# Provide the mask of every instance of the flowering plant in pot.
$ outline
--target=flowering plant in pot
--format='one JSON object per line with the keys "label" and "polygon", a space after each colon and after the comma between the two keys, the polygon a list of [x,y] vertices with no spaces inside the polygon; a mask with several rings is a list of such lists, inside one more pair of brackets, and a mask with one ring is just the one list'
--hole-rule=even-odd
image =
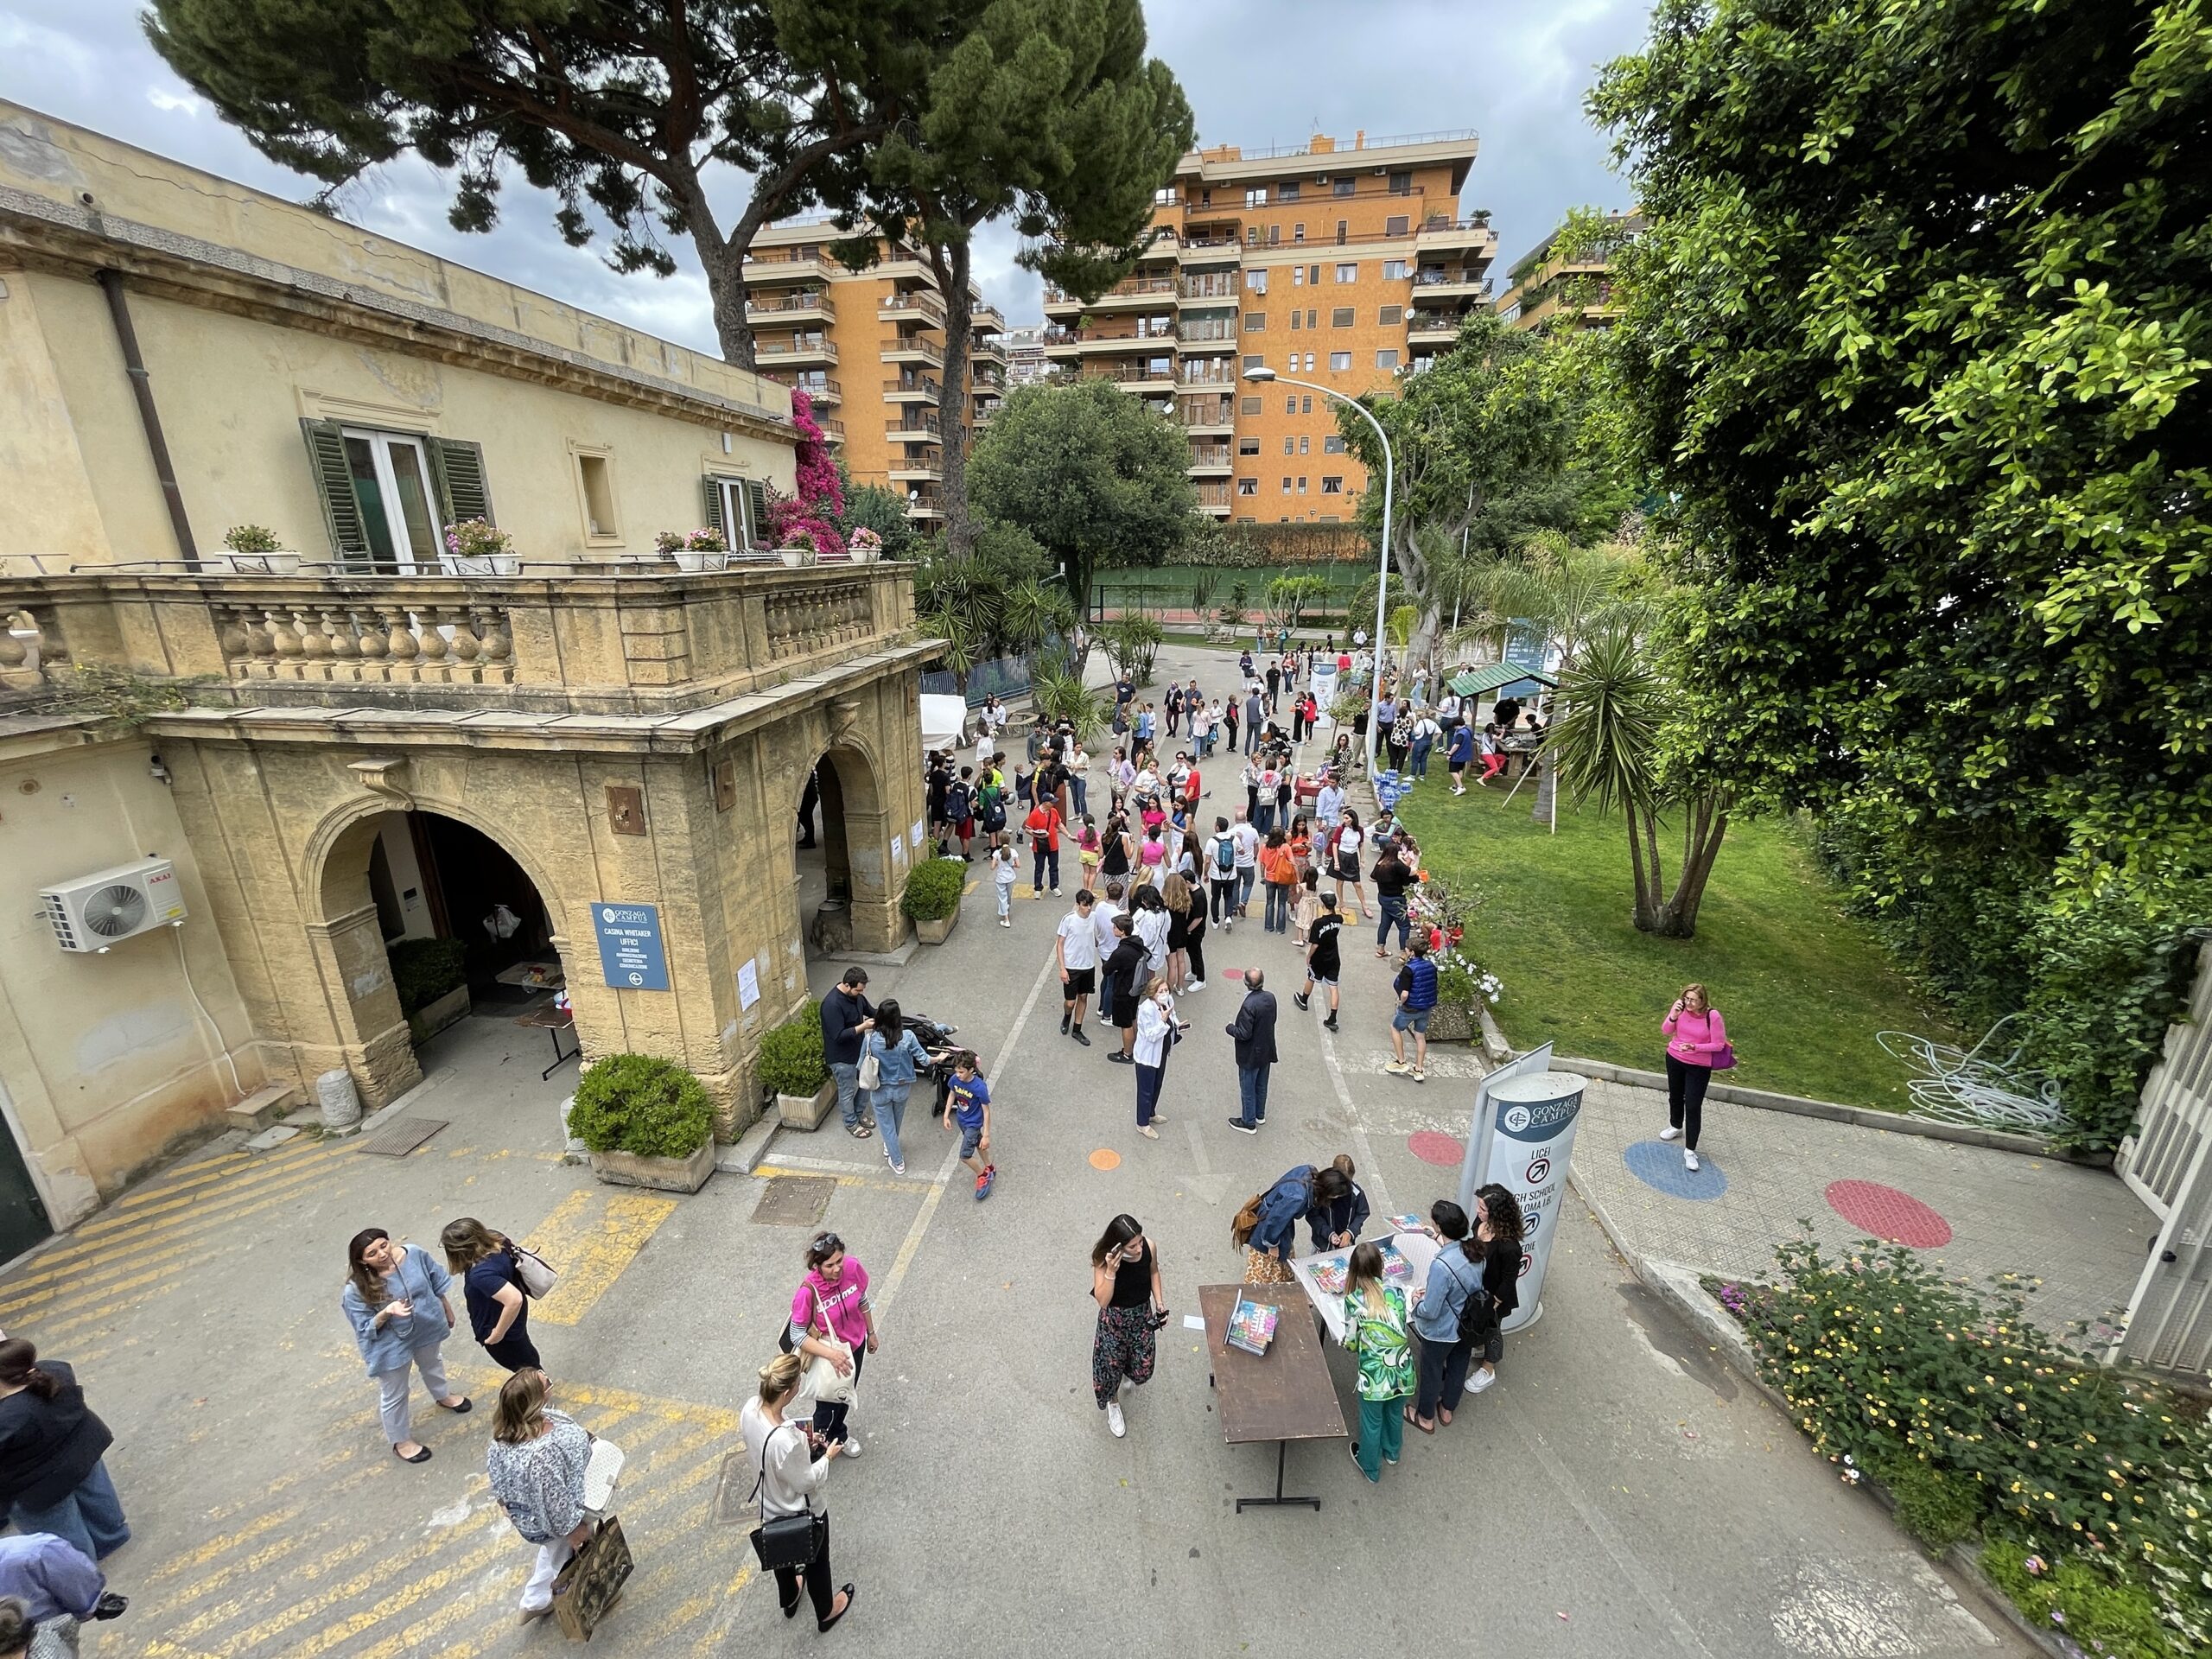
{"label": "flowering plant in pot", "polygon": [[687,573],[727,569],[728,548],[721,531],[704,525],[684,533],[664,530],[656,536],[656,549]]}
{"label": "flowering plant in pot", "polygon": [[235,574],[288,575],[296,572],[301,556],[296,551],[283,550],[275,531],[264,525],[248,524],[231,527],[222,537],[226,554],[209,557],[209,567],[226,569]]}
{"label": "flowering plant in pot", "polygon": [[512,575],[518,572],[520,561],[513,553],[513,537],[483,518],[468,518],[443,527],[443,537],[447,550],[441,561],[448,574],[466,575]]}
{"label": "flowering plant in pot", "polygon": [[862,527],[853,531],[848,541],[848,549],[853,559],[859,563],[874,563],[881,557],[884,544],[881,536],[871,528]]}

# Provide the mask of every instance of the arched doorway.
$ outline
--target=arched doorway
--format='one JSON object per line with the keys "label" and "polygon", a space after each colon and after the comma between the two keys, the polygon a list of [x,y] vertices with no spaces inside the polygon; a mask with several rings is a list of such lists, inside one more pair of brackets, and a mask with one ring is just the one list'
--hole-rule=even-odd
{"label": "arched doorway", "polygon": [[872,760],[855,747],[836,742],[822,753],[801,778],[793,816],[788,825],[798,919],[811,982],[833,962],[840,964],[855,951],[885,950],[887,932],[895,920],[897,892],[894,875],[904,870],[889,849],[897,828],[887,825]]}

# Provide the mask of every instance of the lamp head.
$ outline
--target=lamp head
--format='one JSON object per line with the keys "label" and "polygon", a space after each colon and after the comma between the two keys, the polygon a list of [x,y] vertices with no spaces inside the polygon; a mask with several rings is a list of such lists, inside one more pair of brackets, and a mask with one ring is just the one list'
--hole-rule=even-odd
{"label": "lamp head", "polygon": [[1273,382],[1278,378],[1275,372],[1263,365],[1245,369],[1243,372],[1243,378],[1249,383],[1261,384]]}

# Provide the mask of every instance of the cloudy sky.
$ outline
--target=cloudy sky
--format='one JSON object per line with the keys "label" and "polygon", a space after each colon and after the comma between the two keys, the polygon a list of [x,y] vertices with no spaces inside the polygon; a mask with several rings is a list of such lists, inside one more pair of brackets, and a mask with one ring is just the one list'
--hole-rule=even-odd
{"label": "cloudy sky", "polygon": [[[1151,0],[1152,48],[1174,67],[1195,109],[1202,143],[1298,143],[1313,133],[1392,135],[1471,126],[1481,134],[1481,152],[1462,197],[1466,208],[1491,208],[1503,262],[1519,257],[1574,205],[1626,206],[1627,194],[1580,109],[1594,67],[1642,41],[1647,0]],[[143,0],[0,0],[0,96],[294,200],[309,194],[309,183],[268,162],[178,80],[145,44],[137,21]],[[703,281],[691,267],[669,280],[613,275],[589,251],[568,249],[553,232],[548,200],[516,183],[507,188],[501,225],[489,236],[461,236],[446,224],[447,188],[427,166],[408,160],[363,181],[344,200],[345,216],[386,234],[695,346],[715,348]],[[979,246],[976,273],[987,294],[1014,324],[1038,320],[1042,302],[1036,280],[1014,264],[1013,238],[996,234]]]}

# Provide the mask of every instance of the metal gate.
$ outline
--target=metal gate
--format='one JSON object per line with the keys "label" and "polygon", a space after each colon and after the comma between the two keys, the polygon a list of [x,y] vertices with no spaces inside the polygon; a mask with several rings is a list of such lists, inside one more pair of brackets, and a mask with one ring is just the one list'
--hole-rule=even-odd
{"label": "metal gate", "polygon": [[2161,1229],[2131,1300],[2127,1327],[2107,1356],[2189,1375],[2212,1372],[2212,942],[2201,950],[2188,1014],[2169,1029],[2162,1058],[2145,1081],[2138,1133],[2122,1141],[2114,1168],[2161,1220]]}

